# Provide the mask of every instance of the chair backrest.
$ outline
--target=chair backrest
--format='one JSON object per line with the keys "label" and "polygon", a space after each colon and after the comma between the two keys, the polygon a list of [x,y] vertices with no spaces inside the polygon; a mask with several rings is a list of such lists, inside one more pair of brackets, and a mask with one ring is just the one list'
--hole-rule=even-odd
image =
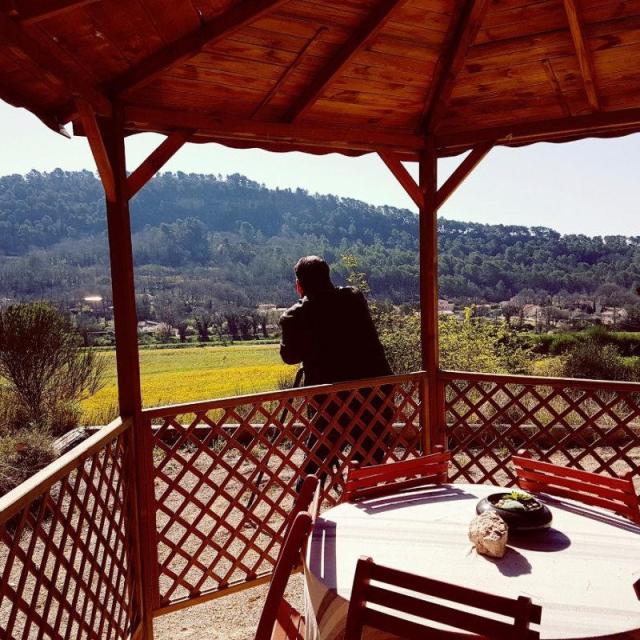
{"label": "chair backrest", "polygon": [[517,474],[518,485],[524,490],[534,492],[543,492],[579,501],[586,504],[611,510],[640,524],[640,509],[631,474],[621,479],[576,469],[561,466],[551,463],[532,459],[527,451],[521,450],[518,456],[513,456],[512,460]]}
{"label": "chair backrest", "polygon": [[256,632],[255,640],[270,640],[279,610],[289,578],[293,570],[300,563],[300,556],[313,527],[312,515],[307,512],[300,512],[295,517],[286,537],[284,544],[281,548],[271,580],[268,592]]}
{"label": "chair backrest", "polygon": [[431,483],[438,484],[446,482],[448,478],[448,467],[450,459],[450,453],[444,451],[442,446],[437,446],[434,453],[417,458],[390,463],[360,467],[355,465],[349,468],[344,491],[341,497],[341,502],[351,501],[384,495],[391,492]]}
{"label": "chair backrest", "polygon": [[633,587],[638,600],[640,600],[640,579],[639,579],[634,583]]}
{"label": "chair backrest", "polygon": [[318,514],[319,506],[320,481],[316,475],[308,474],[304,479],[299,492],[295,499],[292,510],[287,521],[286,533],[294,521],[297,514],[301,512],[306,511],[310,513],[314,522]]}
{"label": "chair backrest", "polygon": [[[407,640],[422,640],[426,638],[487,638],[493,640],[538,640],[539,632],[529,628],[530,623],[540,624],[542,610],[540,606],[532,604],[530,599],[522,596],[516,599],[512,599],[466,588],[427,578],[375,564],[371,558],[361,558],[357,565],[348,613],[345,640],[360,640],[364,627],[370,627],[399,636]],[[462,632],[476,634],[463,636]]]}

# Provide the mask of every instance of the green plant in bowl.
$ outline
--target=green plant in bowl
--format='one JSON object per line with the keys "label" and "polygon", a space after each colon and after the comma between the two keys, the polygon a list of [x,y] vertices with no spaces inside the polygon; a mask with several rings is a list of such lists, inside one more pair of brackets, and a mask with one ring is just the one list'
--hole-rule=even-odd
{"label": "green plant in bowl", "polygon": [[536,510],[541,508],[541,504],[536,500],[534,496],[522,490],[517,489],[501,495],[499,500],[494,503],[495,507],[509,511],[515,511],[526,512]]}

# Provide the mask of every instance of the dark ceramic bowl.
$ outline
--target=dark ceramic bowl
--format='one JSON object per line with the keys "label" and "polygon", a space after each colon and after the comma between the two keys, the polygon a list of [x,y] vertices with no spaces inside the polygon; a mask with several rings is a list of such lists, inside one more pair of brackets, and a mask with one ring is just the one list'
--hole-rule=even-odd
{"label": "dark ceramic bowl", "polygon": [[536,498],[539,503],[539,507],[526,511],[515,511],[502,509],[494,505],[504,497],[510,495],[510,491],[503,492],[492,494],[487,497],[480,500],[476,506],[476,513],[481,514],[486,511],[493,510],[504,520],[510,531],[525,531],[545,529],[550,527],[552,519],[552,514],[550,510]]}

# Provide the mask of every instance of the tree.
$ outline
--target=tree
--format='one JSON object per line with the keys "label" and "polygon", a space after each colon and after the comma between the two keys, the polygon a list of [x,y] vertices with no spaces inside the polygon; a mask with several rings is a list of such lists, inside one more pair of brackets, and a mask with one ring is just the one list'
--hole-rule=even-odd
{"label": "tree", "polygon": [[209,330],[212,320],[211,313],[204,309],[200,309],[194,317],[195,327],[198,333],[198,340],[201,342],[209,342]]}
{"label": "tree", "polygon": [[60,433],[76,425],[79,414],[78,404],[81,399],[96,392],[101,387],[104,364],[92,350],[78,348],[82,341],[66,319],[50,305],[42,302],[22,305],[13,305],[0,313],[0,377],[6,381],[6,391],[16,401],[15,426],[49,427],[53,433]]}

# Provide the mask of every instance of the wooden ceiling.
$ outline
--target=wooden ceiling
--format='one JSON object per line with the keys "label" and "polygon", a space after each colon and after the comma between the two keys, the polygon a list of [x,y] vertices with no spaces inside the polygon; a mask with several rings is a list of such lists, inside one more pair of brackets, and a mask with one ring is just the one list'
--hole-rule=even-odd
{"label": "wooden ceiling", "polygon": [[54,129],[77,118],[82,107],[106,117],[114,104],[123,105],[127,130],[168,132],[196,142],[215,141],[231,146],[357,154],[373,151],[394,152],[406,159],[414,159],[431,135],[441,155],[455,154],[485,143],[519,145],[543,140],[560,141],[592,136],[616,136],[640,130],[640,0],[37,0],[0,0],[0,97],[14,105],[28,108]]}

